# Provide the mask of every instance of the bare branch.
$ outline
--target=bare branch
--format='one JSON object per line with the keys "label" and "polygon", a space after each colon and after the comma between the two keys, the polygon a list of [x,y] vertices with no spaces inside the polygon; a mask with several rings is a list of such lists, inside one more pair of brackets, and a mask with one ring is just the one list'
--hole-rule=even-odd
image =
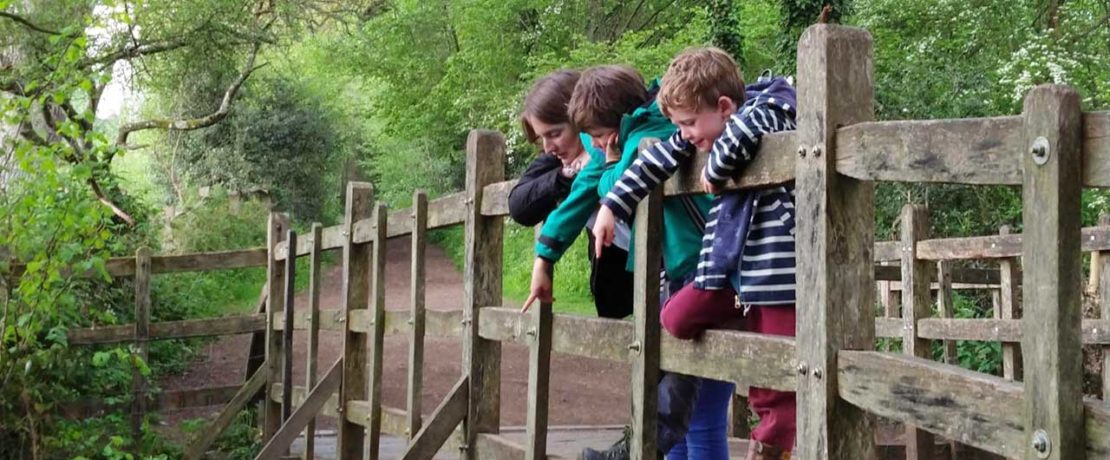
{"label": "bare branch", "polygon": [[33,23],[29,20],[21,16],[3,11],[0,11],[0,17],[9,19],[22,25],[30,30],[51,35],[56,35],[60,36],[65,35],[60,32],[44,28]]}
{"label": "bare branch", "polygon": [[25,139],[41,147],[49,146],[49,142],[35,131],[30,121],[21,121],[18,126],[18,134]]}
{"label": "bare branch", "polygon": [[182,38],[173,40],[142,44],[134,43],[128,45],[121,49],[102,56],[95,57],[82,62],[82,66],[87,66],[103,64],[110,65],[120,60],[131,59],[141,56],[156,54],[181,48],[187,46],[188,42]]}
{"label": "bare branch", "polygon": [[182,120],[160,119],[148,120],[126,124],[120,127],[116,142],[117,146],[126,148],[129,135],[134,132],[152,129],[159,129],[175,131],[187,131],[199,129],[214,125],[224,119],[229,112],[233,101],[238,91],[251,74],[261,66],[255,67],[254,63],[260,46],[257,42],[252,48],[245,66],[239,75],[232,83],[226,91],[219,107],[215,112],[199,118]]}
{"label": "bare branch", "polygon": [[98,200],[103,204],[111,209],[114,215],[115,215],[132,227],[136,224],[136,220],[125,211],[109,199],[103,192],[95,178],[96,177],[89,177],[88,182]]}

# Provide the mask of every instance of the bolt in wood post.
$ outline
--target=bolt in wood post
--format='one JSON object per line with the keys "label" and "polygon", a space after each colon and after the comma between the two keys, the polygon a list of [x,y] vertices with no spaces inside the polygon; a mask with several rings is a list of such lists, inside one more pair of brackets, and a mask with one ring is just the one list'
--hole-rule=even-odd
{"label": "bolt in wood post", "polygon": [[423,191],[419,190],[414,193],[412,209],[411,260],[411,274],[410,285],[411,293],[410,316],[412,325],[410,333],[407,392],[407,421],[408,439],[413,439],[422,427],[422,382],[424,355],[424,345],[426,318],[425,301],[425,263],[428,195]]}
{"label": "bolt in wood post", "polygon": [[365,448],[365,429],[360,425],[349,421],[346,416],[348,402],[354,400],[366,400],[368,387],[367,364],[367,334],[352,330],[350,312],[367,308],[370,294],[370,270],[371,242],[354,243],[354,226],[356,222],[370,217],[372,212],[373,193],[371,184],[359,182],[348,182],[343,229],[344,242],[343,251],[343,308],[340,319],[344,329],[343,368],[338,405],[339,412],[337,442],[339,460],[363,459]]}
{"label": "bolt in wood post", "polygon": [[1026,97],[1023,112],[1025,145],[1028,149],[1023,155],[1023,295],[1027,311],[1023,323],[1023,354],[1027,368],[1037,370],[1024,376],[1025,426],[1029,447],[1024,458],[1029,460],[1052,459],[1083,460],[1086,456],[1086,446],[1085,425],[1082,386],[1080,231],[1082,168],[1081,145],[1081,117],[1079,95],[1072,89],[1064,86],[1042,85],[1033,89]]}
{"label": "bolt in wood post", "polygon": [[143,247],[136,252],[135,260],[136,266],[134,282],[135,294],[135,341],[136,365],[133,369],[132,389],[133,393],[131,424],[132,433],[136,452],[140,449],[143,432],[142,428],[147,407],[147,385],[146,378],[140,370],[139,362],[146,366],[148,358],[148,349],[150,325],[151,301],[150,283],[151,279],[151,252],[149,248]]}
{"label": "bolt in wood post", "polygon": [[470,132],[467,141],[465,242],[464,297],[463,374],[469,377],[468,410],[464,425],[463,457],[472,460],[478,457],[474,448],[479,433],[498,433],[500,428],[500,375],[501,343],[479,337],[479,318],[482,307],[502,304],[502,258],[503,218],[482,216],[481,212],[484,186],[504,180],[505,142],[501,134],[493,131],[475,130]]}
{"label": "bolt in wood post", "polygon": [[797,159],[796,167],[797,339],[799,365],[813,371],[798,378],[797,458],[823,460],[854,460],[875,458],[873,423],[869,415],[838,397],[837,355],[840,349],[867,350],[874,348],[874,271],[872,254],[874,242],[874,185],[836,174],[835,131],[840,127],[873,119],[873,69],[871,36],[864,30],[833,25],[812,25],[804,32],[798,46],[798,127],[796,137],[802,148],[813,153]]}

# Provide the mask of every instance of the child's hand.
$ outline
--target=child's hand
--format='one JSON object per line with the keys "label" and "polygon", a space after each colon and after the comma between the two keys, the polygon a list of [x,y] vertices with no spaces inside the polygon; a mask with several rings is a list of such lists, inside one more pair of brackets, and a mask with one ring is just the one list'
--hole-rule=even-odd
{"label": "child's hand", "polygon": [[719,194],[722,187],[714,184],[707,179],[703,174],[701,177],[701,184],[704,192],[711,194]]}
{"label": "child's hand", "polygon": [[615,132],[610,138],[606,140],[605,149],[606,158],[607,162],[616,162],[621,160],[622,156],[622,152],[617,147],[619,137]]}
{"label": "child's hand", "polygon": [[595,237],[595,245],[594,249],[596,258],[601,258],[603,248],[611,245],[615,236],[616,219],[612,211],[608,206],[602,205],[598,211],[592,231]]}
{"label": "child's hand", "polygon": [[542,258],[537,257],[534,263],[529,296],[522,306],[521,313],[527,312],[533,303],[538,300],[542,303],[550,303],[554,302],[553,293],[552,270],[552,264]]}

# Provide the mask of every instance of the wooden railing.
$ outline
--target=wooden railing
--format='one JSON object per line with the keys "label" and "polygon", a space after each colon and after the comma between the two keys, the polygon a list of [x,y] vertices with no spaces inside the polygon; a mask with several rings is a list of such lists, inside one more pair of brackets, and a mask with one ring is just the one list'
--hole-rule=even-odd
{"label": "wooden railing", "polygon": [[[404,459],[428,459],[447,442],[468,458],[546,458],[548,371],[552,352],[631,363],[633,458],[652,458],[655,447],[655,381],[661,369],[798,393],[797,459],[874,459],[874,415],[907,424],[907,459],[931,459],[936,435],[1010,458],[1082,459],[1110,457],[1110,404],[1082,397],[1081,344],[1110,345],[1110,227],[1079,229],[1081,187],[1110,187],[1110,113],[1081,113],[1076,92],[1061,86],[1041,86],[1028,93],[1023,115],[976,119],[874,122],[873,117],[873,64],[871,35],[859,29],[818,24],[806,30],[798,46],[798,130],[766,136],[756,161],[726,189],[754,189],[793,181],[797,191],[797,339],[730,331],[708,331],[700,341],[681,341],[659,333],[657,294],[662,200],[667,196],[699,192],[698,177],[706,159],[700,156],[638,207],[635,224],[636,282],[633,321],[554,315],[545,307],[526,314],[501,306],[502,233],[512,181],[504,181],[505,143],[497,132],[472,131],[467,141],[466,191],[429,201],[417,191],[413,208],[393,212],[376,203],[369,184],[349,184],[344,222],[298,239],[281,213],[270,216],[265,339],[266,364],[246,384],[266,388],[263,458],[278,458],[317,415],[337,416],[339,458],[377,457],[382,432],[410,439]],[[930,240],[924,209],[912,205],[903,210],[899,241],[874,243],[874,181],[1022,186],[1024,234]],[[423,289],[426,230],[458,225],[465,228],[464,295],[459,314],[425,311]],[[520,342],[530,346],[527,439],[522,447],[499,435],[501,342]],[[428,419],[421,418],[423,340],[429,335],[461,338],[463,375]],[[292,329],[307,328],[311,348],[320,329],[343,331],[344,353],[319,382],[312,371],[302,387],[291,381]],[[407,313],[384,311],[385,240],[404,235],[412,235],[412,303]],[[407,334],[410,345],[407,408],[386,408],[381,401],[382,342],[388,334]],[[1004,342],[1004,376],[983,375],[954,366],[953,339]],[[330,249],[342,251],[342,306],[336,313],[319,312],[319,254]],[[951,290],[960,287],[998,291],[997,319],[953,319]],[[1080,252],[1096,252],[1101,274],[1103,319],[1081,319]],[[310,308],[296,316],[291,290],[297,256],[311,256]],[[875,318],[877,282],[901,302]],[[998,270],[956,269],[952,260],[995,259]],[[874,351],[876,336],[902,339],[903,353]],[[944,363],[929,360],[929,340],[946,340]],[[133,335],[137,341],[163,331],[138,324]],[[941,317],[931,317],[935,289]],[[309,349],[309,369],[316,369],[315,349]],[[115,332],[104,334],[122,341],[132,336]],[[121,266],[145,267],[141,259]]]}

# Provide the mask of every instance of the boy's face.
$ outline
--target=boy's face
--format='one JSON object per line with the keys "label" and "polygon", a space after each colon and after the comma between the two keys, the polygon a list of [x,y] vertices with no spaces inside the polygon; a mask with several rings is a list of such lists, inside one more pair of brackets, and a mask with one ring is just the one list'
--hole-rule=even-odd
{"label": "boy's face", "polygon": [[543,151],[554,155],[562,161],[564,165],[568,165],[576,160],[584,152],[576,129],[572,128],[569,123],[548,124],[533,116],[528,116],[528,122],[534,133],[538,136],[537,143],[541,144]]}
{"label": "boy's face", "polygon": [[596,127],[585,131],[591,138],[593,147],[607,154],[607,157],[615,156],[619,159],[621,153],[616,151],[616,147],[619,136],[619,132],[616,128]]}
{"label": "boy's face", "polygon": [[736,105],[730,98],[723,96],[718,99],[716,106],[712,107],[702,107],[696,110],[673,108],[668,110],[671,122],[677,126],[681,132],[683,139],[695,146],[698,152],[709,152],[716,139],[720,137],[729,118],[736,109]]}

